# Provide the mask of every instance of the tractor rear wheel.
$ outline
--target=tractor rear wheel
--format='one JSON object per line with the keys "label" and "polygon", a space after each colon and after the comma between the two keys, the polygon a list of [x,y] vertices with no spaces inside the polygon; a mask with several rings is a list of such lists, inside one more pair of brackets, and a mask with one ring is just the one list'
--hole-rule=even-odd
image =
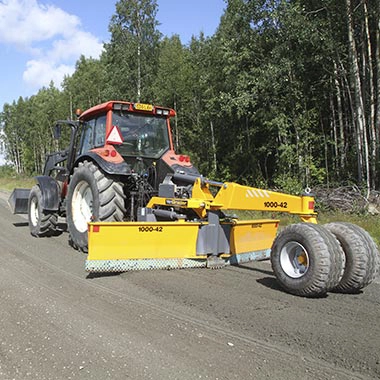
{"label": "tractor rear wheel", "polygon": [[334,290],[343,293],[357,293],[373,281],[377,273],[379,258],[379,252],[375,243],[369,234],[365,230],[358,226],[350,223],[340,222],[332,222],[324,226],[333,233],[339,241],[345,253],[345,264],[343,276],[341,280]]}
{"label": "tractor rear wheel", "polygon": [[88,226],[88,222],[97,221],[122,221],[125,214],[125,197],[123,191],[123,185],[107,175],[103,172],[92,162],[84,161],[76,167],[70,181],[67,199],[67,224],[70,237],[70,243],[73,247],[87,253],[88,247],[88,238],[87,234]]}
{"label": "tractor rear wheel", "polygon": [[303,223],[288,226],[283,229],[276,238],[272,246],[271,257],[272,268],[280,285],[288,292],[295,295],[310,297],[318,297],[324,295],[338,284],[343,272],[343,252],[338,242],[332,234],[321,226],[313,224]]}
{"label": "tractor rear wheel", "polygon": [[28,218],[30,231],[32,236],[39,237],[45,237],[54,235],[57,231],[58,217],[57,213],[52,212],[44,211],[42,207],[42,195],[40,187],[36,184],[31,190],[29,195],[28,204]]}

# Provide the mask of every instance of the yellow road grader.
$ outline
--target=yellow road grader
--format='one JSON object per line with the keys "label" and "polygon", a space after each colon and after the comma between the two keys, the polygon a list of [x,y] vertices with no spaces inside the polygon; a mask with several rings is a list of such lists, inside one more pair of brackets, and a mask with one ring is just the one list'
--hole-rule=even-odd
{"label": "yellow road grader", "polygon": [[[189,157],[175,153],[169,119],[176,115],[174,110],[147,104],[118,101],[108,101],[79,114],[76,121],[58,121],[54,129],[56,139],[61,137],[63,127],[69,127],[70,141],[68,148],[48,155],[43,175],[36,177],[36,185],[31,189],[15,189],[8,200],[13,212],[28,214],[30,233],[36,237],[52,236],[58,233],[58,217],[65,217],[69,236],[69,242],[74,248],[87,253],[86,270],[90,272],[120,272],[134,270],[204,267],[216,268],[269,258],[277,280],[286,291],[296,295],[312,297],[324,295],[331,290],[355,294],[372,282],[377,273],[379,254],[376,244],[367,232],[353,224],[337,222],[322,226],[317,223],[313,197],[309,194],[296,196],[230,183],[221,183],[204,178],[192,164]],[[300,223],[285,227],[278,234],[279,219],[240,220],[229,213],[236,210],[251,210],[295,214],[300,216]]]}

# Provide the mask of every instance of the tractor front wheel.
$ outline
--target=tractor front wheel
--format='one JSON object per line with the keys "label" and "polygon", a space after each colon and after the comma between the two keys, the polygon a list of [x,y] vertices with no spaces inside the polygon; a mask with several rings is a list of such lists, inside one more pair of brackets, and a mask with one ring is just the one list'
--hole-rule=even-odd
{"label": "tractor front wheel", "polygon": [[31,190],[29,195],[28,204],[28,218],[30,231],[32,236],[39,237],[45,237],[54,235],[57,231],[58,217],[57,213],[43,210],[42,205],[42,195],[40,187],[36,184]]}
{"label": "tractor front wheel", "polygon": [[307,223],[301,223],[288,226],[282,230],[276,238],[273,244],[271,254],[271,260],[272,268],[280,285],[289,293],[301,296],[314,297],[322,296],[335,287],[339,282],[343,272],[343,259],[344,255],[338,242],[332,234],[321,226]]}
{"label": "tractor front wheel", "polygon": [[88,247],[88,237],[87,233],[88,227],[88,223],[94,221],[122,221],[125,214],[125,197],[123,191],[123,185],[104,174],[93,162],[85,161],[76,167],[70,181],[67,199],[67,224],[70,237],[70,243],[73,247],[87,253]]}

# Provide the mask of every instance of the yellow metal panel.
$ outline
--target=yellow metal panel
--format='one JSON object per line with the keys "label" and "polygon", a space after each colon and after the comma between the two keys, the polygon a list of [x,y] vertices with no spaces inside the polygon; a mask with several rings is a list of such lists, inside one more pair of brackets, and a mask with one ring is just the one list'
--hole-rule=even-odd
{"label": "yellow metal panel", "polygon": [[283,212],[296,214],[317,215],[314,211],[314,198],[309,196],[295,196],[271,191],[263,189],[259,189],[240,185],[235,183],[225,183],[215,197],[215,201],[223,205],[222,209],[250,210],[271,211]]}
{"label": "yellow metal panel", "polygon": [[201,184],[201,179],[199,178],[197,178],[194,184],[192,191],[192,197],[210,201],[212,201],[215,199],[214,198],[207,184],[203,186]]}
{"label": "yellow metal panel", "polygon": [[238,221],[232,227],[230,239],[230,249],[232,254],[236,254],[255,251],[270,249],[276,236],[279,220],[270,220],[264,219],[262,220],[258,220]]}
{"label": "yellow metal panel", "polygon": [[89,247],[88,260],[112,260],[170,258],[202,258],[196,255],[196,244],[198,233],[200,223],[168,222],[139,222],[107,223],[98,222],[89,224]]}

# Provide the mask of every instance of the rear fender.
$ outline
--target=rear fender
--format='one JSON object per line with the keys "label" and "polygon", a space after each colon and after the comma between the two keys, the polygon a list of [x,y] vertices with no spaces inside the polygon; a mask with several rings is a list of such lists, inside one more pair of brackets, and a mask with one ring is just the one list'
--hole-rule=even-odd
{"label": "rear fender", "polygon": [[86,160],[92,161],[96,163],[98,167],[100,167],[105,173],[113,175],[126,175],[131,174],[131,167],[125,162],[115,163],[107,161],[98,154],[94,152],[88,152],[85,154],[80,156],[76,161],[74,167],[78,166],[79,162]]}
{"label": "rear fender", "polygon": [[53,178],[49,176],[37,176],[35,178],[41,190],[42,196],[42,209],[49,211],[56,211],[59,209],[60,199],[60,187],[57,181]]}
{"label": "rear fender", "polygon": [[198,170],[194,167],[190,161],[190,157],[182,155],[178,155],[173,151],[167,151],[161,158],[162,161],[170,168],[170,172],[183,172],[187,174],[198,176],[200,176],[200,174]]}

